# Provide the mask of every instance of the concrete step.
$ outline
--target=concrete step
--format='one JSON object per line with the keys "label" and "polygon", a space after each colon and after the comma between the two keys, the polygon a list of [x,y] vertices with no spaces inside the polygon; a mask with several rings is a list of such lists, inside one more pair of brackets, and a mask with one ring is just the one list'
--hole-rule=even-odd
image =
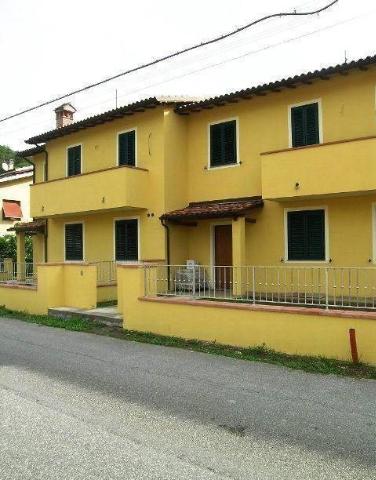
{"label": "concrete step", "polygon": [[64,318],[80,317],[91,321],[95,323],[103,324],[108,326],[123,327],[123,317],[118,311],[116,306],[112,306],[110,307],[102,307],[88,310],[69,307],[56,307],[48,309],[48,314],[53,317]]}

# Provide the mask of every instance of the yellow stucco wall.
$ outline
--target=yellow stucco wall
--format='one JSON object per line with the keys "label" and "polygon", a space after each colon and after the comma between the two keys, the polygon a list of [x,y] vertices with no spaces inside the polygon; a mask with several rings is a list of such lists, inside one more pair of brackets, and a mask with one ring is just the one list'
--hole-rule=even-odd
{"label": "yellow stucco wall", "polygon": [[0,284],[0,305],[4,305],[8,309],[35,314],[47,314],[49,308],[65,306],[85,309],[94,308],[97,303],[96,270],[95,266],[81,264],[53,264],[49,265],[41,265],[37,266],[38,285],[35,287],[27,287],[19,285],[4,285]]}
{"label": "yellow stucco wall", "polygon": [[[266,151],[289,148],[289,105],[320,99],[322,109],[322,141],[327,142],[376,134],[375,93],[376,71],[370,70],[366,72],[353,72],[347,76],[335,76],[329,81],[316,81],[311,85],[304,85],[294,89],[286,89],[278,93],[273,93],[217,108],[188,115],[188,200],[195,201],[261,195],[261,159],[259,154]],[[208,165],[208,124],[234,118],[238,119],[239,135],[239,159],[242,165],[213,169],[205,169]],[[327,173],[322,166],[313,173],[319,177]],[[352,174],[338,168],[337,172],[346,175]]]}
{"label": "yellow stucco wall", "polygon": [[118,270],[120,304],[124,319],[124,325],[127,329],[205,341],[213,341],[224,344],[243,347],[264,345],[277,351],[294,354],[322,356],[344,360],[351,360],[349,337],[349,329],[355,327],[360,361],[376,365],[376,319],[346,318],[298,313],[275,312],[247,309],[221,308],[207,306],[201,307],[198,300],[195,306],[187,304],[175,304],[171,302],[155,302],[140,300],[144,293],[144,274],[143,269],[122,266]]}

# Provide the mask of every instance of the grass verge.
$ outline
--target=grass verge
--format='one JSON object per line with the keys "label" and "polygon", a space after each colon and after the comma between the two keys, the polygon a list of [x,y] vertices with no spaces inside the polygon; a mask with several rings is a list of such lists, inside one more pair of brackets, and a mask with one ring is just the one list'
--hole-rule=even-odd
{"label": "grass verge", "polygon": [[44,315],[33,315],[22,312],[11,311],[0,306],[0,317],[12,318],[32,323],[74,331],[78,331],[107,336],[130,341],[186,349],[198,352],[235,358],[247,361],[257,361],[305,371],[310,373],[331,374],[376,380],[376,367],[361,363],[357,364],[333,359],[295,355],[290,355],[274,351],[263,346],[245,348],[235,347],[214,343],[195,340],[186,340],[181,338],[158,335],[127,330],[96,324],[82,318],[61,319]]}

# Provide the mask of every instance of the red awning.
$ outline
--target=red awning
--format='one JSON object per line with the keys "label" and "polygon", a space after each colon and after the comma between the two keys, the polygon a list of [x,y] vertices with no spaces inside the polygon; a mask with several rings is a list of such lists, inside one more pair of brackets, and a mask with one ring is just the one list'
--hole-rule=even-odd
{"label": "red awning", "polygon": [[22,211],[20,206],[20,202],[14,201],[3,200],[3,210],[4,218],[9,219],[21,219],[22,217]]}

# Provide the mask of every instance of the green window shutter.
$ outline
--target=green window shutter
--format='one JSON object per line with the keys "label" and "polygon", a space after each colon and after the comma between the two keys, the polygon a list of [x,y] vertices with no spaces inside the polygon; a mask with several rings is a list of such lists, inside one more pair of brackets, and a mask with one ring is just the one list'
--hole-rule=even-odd
{"label": "green window shutter", "polygon": [[316,103],[305,106],[305,110],[306,138],[306,145],[311,145],[319,143],[319,129],[318,108],[318,104]]}
{"label": "green window shutter", "polygon": [[117,261],[138,261],[138,219],[131,219],[129,220],[122,220],[116,221],[115,226],[115,257]]}
{"label": "green window shutter", "polygon": [[135,166],[136,160],[136,156],[135,152],[136,148],[136,134],[135,130],[119,134],[118,140],[119,144],[118,146],[119,158],[119,165],[124,165]]}
{"label": "green window shutter", "polygon": [[236,122],[234,119],[233,121],[225,122],[213,125],[210,126],[210,167],[229,165],[237,163],[237,149],[236,126]]}
{"label": "green window shutter", "polygon": [[66,224],[65,227],[65,259],[68,261],[83,261],[83,224]]}
{"label": "green window shutter", "polygon": [[292,141],[292,146],[295,147],[317,144],[319,143],[319,128],[318,107],[318,103],[315,103],[292,108],[291,111]]}
{"label": "green window shutter", "polygon": [[303,211],[288,212],[288,260],[309,261],[325,260],[326,253],[325,250],[325,210],[309,210]]}
{"label": "green window shutter", "polygon": [[79,146],[69,147],[68,150],[68,176],[72,176],[76,175],[81,174],[81,145],[77,145]]}

